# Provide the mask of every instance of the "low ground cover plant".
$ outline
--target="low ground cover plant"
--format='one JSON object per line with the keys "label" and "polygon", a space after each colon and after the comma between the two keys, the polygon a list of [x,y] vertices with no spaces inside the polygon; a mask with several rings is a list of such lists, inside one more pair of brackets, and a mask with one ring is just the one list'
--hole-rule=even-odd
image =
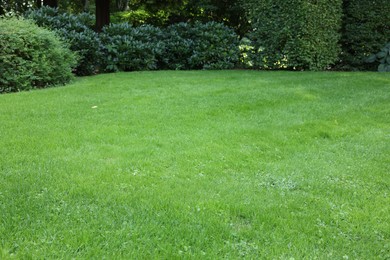
{"label": "low ground cover plant", "polygon": [[43,88],[54,85],[67,83],[73,78],[72,69],[76,66],[77,58],[75,54],[71,52],[66,43],[62,42],[58,36],[53,32],[39,27],[32,22],[21,18],[10,18],[2,17],[0,21],[0,93],[28,90],[38,88]]}

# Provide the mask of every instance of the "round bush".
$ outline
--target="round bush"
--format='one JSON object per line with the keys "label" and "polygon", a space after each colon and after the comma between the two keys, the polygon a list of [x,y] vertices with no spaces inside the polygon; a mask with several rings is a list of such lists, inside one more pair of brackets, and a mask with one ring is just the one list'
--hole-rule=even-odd
{"label": "round bush", "polygon": [[169,26],[165,31],[165,39],[167,52],[165,56],[167,60],[165,65],[171,69],[229,69],[234,67],[239,60],[239,43],[237,34],[231,29],[220,23],[213,22],[203,23],[197,21],[193,24],[185,23],[180,23]]}
{"label": "round bush", "polygon": [[98,34],[92,29],[94,24],[94,16],[86,13],[76,14],[61,13],[56,9],[48,7],[42,7],[42,8],[30,11],[25,14],[26,18],[34,20],[38,25],[56,31],[59,36],[70,44],[70,49],[78,54],[80,58],[75,71],[76,74],[82,76],[95,74],[99,67],[102,59],[102,46]]}
{"label": "round bush", "polygon": [[192,32],[192,24],[182,22],[182,23],[173,24],[165,29],[165,42],[167,50],[165,57],[164,64],[164,68],[177,70],[184,69],[190,69],[189,61],[193,51],[194,42]]}
{"label": "round bush", "polygon": [[145,25],[138,27],[134,27],[125,22],[120,24],[113,24],[104,28],[100,36],[104,47],[104,56],[105,58],[104,67],[106,71],[124,71],[147,70],[158,69],[158,62],[163,56],[165,52],[165,46],[162,41],[163,33],[159,28],[149,25]]}
{"label": "round bush", "polygon": [[232,69],[239,60],[239,45],[238,36],[233,29],[229,28],[222,23],[212,22],[203,23],[199,22],[194,22],[191,33],[193,41],[192,55],[189,59],[189,64],[191,69]]}
{"label": "round bush", "polygon": [[19,18],[0,18],[0,58],[0,93],[9,92],[13,92],[38,88],[43,88],[54,85],[67,83],[73,77],[72,70],[75,66],[77,62],[76,55],[69,50],[64,42],[61,41],[55,33],[43,28],[39,27],[30,21]]}

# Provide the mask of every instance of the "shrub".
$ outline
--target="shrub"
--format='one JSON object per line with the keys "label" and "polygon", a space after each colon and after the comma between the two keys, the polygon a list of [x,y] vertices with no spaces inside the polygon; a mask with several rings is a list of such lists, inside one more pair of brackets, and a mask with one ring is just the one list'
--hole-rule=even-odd
{"label": "shrub", "polygon": [[135,28],[127,23],[118,24],[114,24],[104,28],[101,37],[102,43],[104,44],[106,61],[104,67],[106,71],[124,71],[141,70],[164,69],[226,69],[233,68],[239,59],[238,36],[230,29],[222,24],[213,22],[205,23],[195,22],[194,24],[184,23],[180,23],[172,25],[163,30],[150,25],[143,25]]}
{"label": "shrub", "polygon": [[195,22],[191,32],[194,45],[192,49],[192,54],[189,60],[190,69],[228,69],[233,68],[239,59],[239,44],[238,37],[233,30],[220,23],[212,22],[205,23]]}
{"label": "shrub", "polygon": [[367,57],[381,49],[386,42],[390,42],[390,0],[378,0],[374,1],[368,0],[344,0],[344,14],[342,44],[342,66],[347,69],[368,70],[375,69],[374,64],[367,64],[365,61]]}
{"label": "shrub", "polygon": [[276,68],[320,70],[325,69],[330,65],[336,62],[340,51],[338,43],[340,36],[339,31],[341,23],[341,0],[246,0],[245,5],[249,19],[253,27],[250,37],[253,41],[256,49],[255,63],[257,67]]}
{"label": "shrub", "polygon": [[193,51],[194,45],[194,38],[192,34],[192,26],[188,23],[179,23],[168,26],[164,31],[165,33],[165,40],[166,50],[165,58],[162,62],[164,68],[177,70],[184,69],[190,69],[189,61]]}
{"label": "shrub", "polygon": [[39,9],[30,11],[25,14],[26,17],[35,21],[39,25],[56,31],[60,36],[63,39],[70,43],[70,49],[78,54],[80,58],[77,66],[74,72],[78,75],[90,75],[95,73],[101,63],[102,55],[102,46],[98,34],[92,30],[94,22],[94,16],[84,13],[76,15],[64,13],[60,13],[58,9],[54,9],[49,7],[43,7]]}
{"label": "shrub", "polygon": [[104,67],[105,71],[123,71],[146,70],[158,69],[158,61],[162,58],[165,53],[165,46],[162,40],[163,38],[163,33],[161,29],[150,25],[143,25],[139,27],[134,27],[125,22],[121,24],[112,24],[108,27],[104,27],[100,36],[104,46],[104,52],[105,56]]}
{"label": "shrub", "polygon": [[57,84],[66,84],[72,77],[72,69],[77,63],[76,57],[58,37],[52,32],[43,28],[36,26],[33,22],[22,19],[14,18],[0,18],[0,58],[0,93],[9,92],[13,92],[38,88],[43,88]]}
{"label": "shrub", "polygon": [[212,22],[205,23],[195,22],[194,24],[180,23],[169,26],[165,31],[166,39],[165,39],[167,51],[166,58],[166,64],[168,68],[181,69],[228,69],[233,68],[239,59],[239,43],[237,34],[231,29],[220,23]]}
{"label": "shrub", "polygon": [[389,41],[381,50],[381,51],[376,54],[373,54],[369,57],[368,57],[366,61],[370,63],[376,62],[377,61],[379,62],[378,71],[381,72],[390,72],[390,43]]}

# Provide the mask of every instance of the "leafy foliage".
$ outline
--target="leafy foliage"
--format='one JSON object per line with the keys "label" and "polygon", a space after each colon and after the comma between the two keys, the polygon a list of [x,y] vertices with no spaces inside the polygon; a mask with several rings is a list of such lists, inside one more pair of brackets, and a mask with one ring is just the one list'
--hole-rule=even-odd
{"label": "leafy foliage", "polygon": [[238,38],[234,31],[219,23],[211,22],[207,23],[195,22],[194,24],[184,23],[179,23],[162,30],[151,25],[143,25],[138,27],[134,27],[127,23],[118,24],[114,24],[103,29],[101,36],[105,51],[105,63],[104,67],[106,71],[123,71],[142,70],[165,69],[224,69],[233,68],[239,59]]}
{"label": "leafy foliage", "polygon": [[205,23],[195,22],[191,32],[194,45],[192,47],[192,54],[189,60],[190,69],[232,69],[239,59],[238,37],[233,30],[220,23],[212,22]]}
{"label": "leafy foliage", "polygon": [[13,92],[38,88],[43,88],[57,84],[63,84],[69,81],[72,77],[72,69],[76,64],[76,56],[67,47],[53,32],[37,26],[33,23],[24,19],[12,18],[0,18],[0,46],[2,46],[0,50],[0,93],[7,92]]}
{"label": "leafy foliage", "polygon": [[111,17],[113,23],[127,22],[134,26],[138,26],[144,24],[151,24],[157,26],[164,27],[181,22],[200,21],[204,23],[212,21],[224,24],[232,28],[242,36],[248,29],[248,24],[240,0],[130,0],[117,0],[112,2],[112,10],[116,10]]}
{"label": "leafy foliage", "polygon": [[56,31],[62,38],[70,43],[71,50],[77,53],[80,57],[79,62],[75,71],[76,75],[90,75],[95,73],[102,59],[102,46],[98,34],[92,30],[94,23],[94,16],[86,13],[78,14],[74,14],[62,13],[55,9],[48,7],[43,7],[39,9],[30,11],[25,14],[26,17],[35,21],[39,25]]}
{"label": "leafy foliage", "polygon": [[105,60],[103,66],[106,71],[121,71],[148,70],[157,69],[158,58],[163,56],[164,50],[164,45],[161,40],[163,37],[163,33],[161,29],[150,25],[145,25],[138,27],[134,27],[125,22],[121,24],[113,24],[108,27],[103,28],[103,32],[101,34],[101,38],[104,45]]}
{"label": "leafy foliage", "polygon": [[224,24],[229,27],[234,29],[238,34],[243,35],[249,30],[249,25],[245,13],[244,6],[241,2],[241,0],[189,0],[187,6],[187,11],[195,17],[193,18],[204,22],[213,21]]}
{"label": "leafy foliage", "polygon": [[28,0],[0,0],[0,15],[9,14],[19,14],[24,12],[33,6],[34,6],[35,2],[36,1]]}
{"label": "leafy foliage", "polygon": [[254,30],[250,35],[257,51],[254,62],[257,67],[276,68],[320,70],[325,69],[336,61],[340,51],[338,44],[340,35],[339,30],[341,22],[341,0],[320,0],[316,1],[312,0],[249,0],[244,3]]}
{"label": "leafy foliage", "polygon": [[377,52],[386,42],[390,42],[390,1],[386,0],[378,0],[374,1],[368,0],[344,0],[344,15],[342,45],[342,67],[347,69],[368,70],[375,68],[374,64],[367,64],[365,61],[371,54]]}
{"label": "leafy foliage", "polygon": [[192,55],[193,47],[194,43],[191,31],[192,31],[192,26],[188,23],[178,23],[170,26],[165,29],[165,42],[167,51],[165,56],[166,58],[164,61],[164,68],[177,70],[182,69],[190,69],[189,60]]}
{"label": "leafy foliage", "polygon": [[366,62],[372,63],[376,61],[379,61],[378,71],[381,72],[390,72],[390,43],[389,41],[381,50],[381,51],[376,54],[373,54],[367,58]]}
{"label": "leafy foliage", "polygon": [[220,23],[212,22],[204,23],[196,22],[192,24],[186,23],[179,23],[171,26],[166,29],[167,62],[167,66],[172,69],[226,69],[233,68],[239,59],[238,36],[233,30]]}

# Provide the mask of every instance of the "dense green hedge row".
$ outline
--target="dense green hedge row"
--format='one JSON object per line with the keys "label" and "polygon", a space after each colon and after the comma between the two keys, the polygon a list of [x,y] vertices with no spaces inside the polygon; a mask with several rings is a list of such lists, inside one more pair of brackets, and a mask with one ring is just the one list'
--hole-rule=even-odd
{"label": "dense green hedge row", "polygon": [[13,92],[38,88],[44,88],[48,86],[67,83],[72,77],[72,69],[76,64],[76,55],[67,48],[69,47],[62,43],[53,32],[39,27],[32,22],[21,19],[13,18],[0,18],[0,93],[9,92]]}
{"label": "dense green hedge row", "polygon": [[390,0],[257,0],[244,0],[243,3],[247,12],[247,16],[251,23],[253,30],[249,37],[252,41],[254,49],[248,53],[250,61],[258,68],[276,68],[320,70],[330,68],[353,70],[371,70],[377,67],[378,63],[369,64],[366,59],[374,53],[378,52],[390,39]]}
{"label": "dense green hedge row", "polygon": [[253,41],[256,49],[254,62],[256,67],[302,69],[320,70],[325,69],[336,62],[340,52],[338,44],[340,36],[339,31],[341,24],[341,17],[342,11],[341,0],[249,0],[245,2],[254,29],[250,36]]}
{"label": "dense green hedge row", "polygon": [[77,52],[81,58],[76,71],[77,75],[92,75],[98,68],[102,71],[120,71],[166,69],[222,69],[233,68],[238,61],[239,56],[238,43],[238,37],[236,33],[222,24],[213,22],[203,23],[198,22],[174,24],[164,29],[149,25],[134,27],[126,23],[113,24],[103,29],[102,33],[98,35],[92,29],[94,17],[86,14],[80,15],[61,14],[55,9],[44,7],[40,9],[31,11],[26,14],[26,18],[33,19],[39,26],[44,26],[57,31],[60,36],[70,43],[72,50]]}

